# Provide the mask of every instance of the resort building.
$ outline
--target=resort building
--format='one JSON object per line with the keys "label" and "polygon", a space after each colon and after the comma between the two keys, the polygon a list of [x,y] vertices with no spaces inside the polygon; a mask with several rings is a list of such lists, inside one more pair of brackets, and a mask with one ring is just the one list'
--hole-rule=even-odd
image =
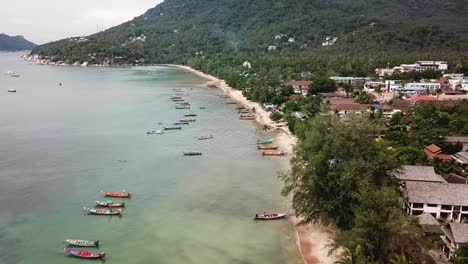
{"label": "resort building", "polygon": [[343,83],[352,85],[356,87],[361,87],[366,82],[371,80],[373,78],[367,77],[347,77],[333,76],[329,78],[333,80],[337,83]]}
{"label": "resort building", "polygon": [[434,158],[438,158],[442,160],[451,160],[452,158],[451,156],[443,153],[442,149],[438,146],[434,144],[428,145],[430,146],[425,147],[424,152],[428,158],[428,159],[433,160]]}
{"label": "resort building", "polygon": [[431,166],[419,166],[407,165],[402,167],[402,169],[396,176],[400,181],[405,182],[428,182],[445,183],[446,181],[440,175],[436,174],[433,167]]}
{"label": "resort building", "polygon": [[415,70],[415,71],[422,72],[422,71],[431,70],[444,71],[448,69],[448,63],[445,61],[418,61],[414,64],[416,65]]}
{"label": "resort building", "polygon": [[453,159],[458,163],[463,166],[468,165],[468,137],[447,137],[447,141],[451,143],[455,143],[459,142],[463,144],[463,147],[461,151],[453,155],[452,156]]}
{"label": "resort building", "polygon": [[457,184],[434,182],[406,181],[402,190],[406,199],[405,204],[406,210],[409,215],[420,215],[424,213],[429,213],[434,217],[444,219],[448,221],[460,222],[463,220],[468,219],[468,185],[464,184]]}
{"label": "resort building", "polygon": [[422,214],[417,216],[418,222],[425,234],[434,235],[440,235],[444,234],[441,228],[441,226],[439,222],[429,213],[424,213]]}
{"label": "resort building", "polygon": [[282,84],[284,86],[292,86],[294,90],[294,93],[297,94],[307,95],[309,87],[312,83],[312,81],[289,81]]}
{"label": "resort building", "polygon": [[468,243],[468,224],[464,223],[450,223],[443,227],[442,228],[443,234],[441,237],[444,243],[442,250],[447,257],[449,258],[453,257],[455,251],[464,245]]}
{"label": "resort building", "polygon": [[367,81],[364,85],[364,91],[368,92],[381,91],[383,92],[384,91],[386,86],[385,82],[379,81]]}

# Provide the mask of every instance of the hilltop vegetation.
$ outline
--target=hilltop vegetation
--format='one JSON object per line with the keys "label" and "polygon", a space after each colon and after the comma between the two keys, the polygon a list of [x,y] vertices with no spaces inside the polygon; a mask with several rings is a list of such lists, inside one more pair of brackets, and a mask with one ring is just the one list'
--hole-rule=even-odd
{"label": "hilltop vegetation", "polygon": [[[40,46],[33,53],[49,56],[62,61],[100,63],[113,57],[115,63],[172,63],[187,64],[225,78],[225,71],[240,73],[242,61],[250,61],[256,70],[277,68],[281,70],[292,67],[296,73],[317,71],[323,74],[343,74],[368,75],[375,67],[414,61],[418,59],[442,59],[449,60],[453,69],[467,72],[468,55],[468,7],[460,0],[442,2],[435,0],[360,1],[342,0],[322,1],[314,0],[276,1],[260,0],[256,1],[242,0],[168,0],[143,14],[121,25],[87,37],[86,41],[67,39]],[[322,46],[327,36],[338,39],[332,46]],[[276,51],[267,52],[268,46],[276,46]],[[368,25],[375,21],[374,28]],[[229,70],[222,69],[230,66]]]}
{"label": "hilltop vegetation", "polygon": [[5,34],[1,33],[0,34],[0,51],[14,51],[31,50],[35,47],[37,46],[37,45],[27,40],[22,36],[9,36]]}

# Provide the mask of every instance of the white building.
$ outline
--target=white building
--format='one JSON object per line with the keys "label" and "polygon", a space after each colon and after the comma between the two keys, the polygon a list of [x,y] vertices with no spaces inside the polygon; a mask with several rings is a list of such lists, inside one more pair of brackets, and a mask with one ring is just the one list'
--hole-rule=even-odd
{"label": "white building", "polygon": [[445,61],[418,61],[414,64],[416,65],[415,70],[419,72],[429,70],[433,70],[444,71],[448,69],[448,63]]}
{"label": "white building", "polygon": [[442,250],[448,258],[453,257],[455,251],[460,248],[464,245],[468,243],[468,224],[464,223],[450,223],[442,228],[444,234],[441,238],[445,244],[442,249]]}
{"label": "white building", "polygon": [[415,82],[413,83],[407,83],[404,87],[395,89],[396,90],[407,91],[425,91],[429,90],[430,91],[434,91],[441,88],[441,84],[436,82]]}
{"label": "white building", "polygon": [[459,222],[468,218],[468,185],[464,184],[458,184],[435,182],[406,181],[402,190],[406,198],[405,204],[406,210],[409,215],[419,215],[425,213],[429,213],[435,217],[450,221]]}
{"label": "white building", "polygon": [[367,81],[364,85],[364,91],[369,92],[373,92],[377,90],[384,91],[385,86],[385,82],[379,81]]}
{"label": "white building", "polygon": [[333,80],[337,83],[343,83],[350,84],[355,86],[359,86],[359,83],[361,83],[361,85],[367,81],[369,81],[373,78],[367,77],[345,77],[337,76],[333,76],[329,78]]}

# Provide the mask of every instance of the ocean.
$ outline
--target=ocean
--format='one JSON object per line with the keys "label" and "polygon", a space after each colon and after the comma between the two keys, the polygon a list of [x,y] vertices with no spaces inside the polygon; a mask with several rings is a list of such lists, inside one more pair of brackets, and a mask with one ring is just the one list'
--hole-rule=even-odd
{"label": "ocean", "polygon": [[[256,146],[256,140],[275,136],[273,131],[263,131],[263,127],[252,121],[240,121],[234,105],[225,104],[229,99],[220,98],[221,90],[206,87],[206,80],[180,69],[160,66],[117,68],[107,68],[35,65],[22,60],[17,53],[0,53],[0,264],[56,264],[79,263],[84,260],[63,256],[64,240],[68,238],[99,240],[101,247],[89,250],[106,252],[108,263],[302,263],[295,242],[293,225],[287,220],[263,222],[256,222],[251,219],[256,213],[284,211],[288,210],[288,200],[280,195],[282,184],[278,173],[288,169],[288,159],[279,157],[262,157]],[[124,191],[133,193],[132,199],[125,200],[124,216],[118,217],[85,215],[82,207],[94,207],[96,200],[107,200],[100,191]],[[158,130],[182,119],[187,112],[197,114],[196,121],[179,131],[167,131],[162,135],[146,135],[146,130]],[[192,106],[191,110],[176,110],[170,98],[174,93],[174,89],[180,89]],[[203,152],[201,157],[183,157],[183,151]],[[10,77],[3,72],[12,71],[21,74],[19,78]],[[214,135],[212,140],[197,140],[197,136]],[[17,93],[8,93],[7,89],[16,89]]]}

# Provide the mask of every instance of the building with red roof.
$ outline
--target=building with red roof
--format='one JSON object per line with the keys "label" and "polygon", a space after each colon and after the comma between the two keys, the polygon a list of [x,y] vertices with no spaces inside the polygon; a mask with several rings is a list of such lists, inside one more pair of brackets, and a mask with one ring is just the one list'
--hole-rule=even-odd
{"label": "building with red roof", "polygon": [[439,159],[447,161],[452,159],[452,157],[450,155],[446,154],[443,153],[442,149],[438,146],[434,144],[432,144],[426,147],[425,146],[424,152],[428,158],[428,159],[432,160],[435,158],[439,158]]}

